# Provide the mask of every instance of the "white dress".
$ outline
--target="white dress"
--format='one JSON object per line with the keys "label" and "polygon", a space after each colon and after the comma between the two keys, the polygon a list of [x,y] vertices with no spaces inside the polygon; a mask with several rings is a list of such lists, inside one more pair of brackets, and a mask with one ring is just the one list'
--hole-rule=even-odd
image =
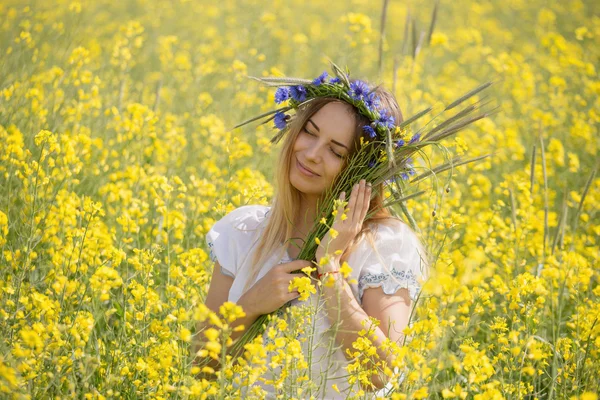
{"label": "white dress", "polygon": [[[376,253],[366,238],[360,241],[349,256],[347,262],[353,270],[347,281],[354,279],[358,282],[349,284],[358,303],[362,304],[362,296],[365,289],[380,286],[386,294],[392,294],[401,288],[407,288],[413,305],[419,294],[422,284],[428,277],[426,265],[420,260],[423,249],[419,240],[406,224],[399,221],[394,227],[382,224],[378,225],[375,235]],[[270,207],[259,205],[247,205],[235,209],[215,223],[206,236],[211,260],[220,262],[222,273],[234,278],[228,297],[228,301],[235,302],[241,297],[243,288],[248,277],[255,246],[265,226]],[[324,388],[324,392],[312,394],[318,399],[343,399],[347,397],[350,387],[345,376],[349,373],[343,368],[349,364],[341,348],[328,351],[328,343],[334,343],[334,334],[324,308],[320,306],[313,321],[314,337],[319,338],[319,344],[311,343],[312,353],[310,367],[310,379]],[[262,267],[254,283],[261,278],[275,265],[292,261],[286,250],[281,260],[276,253]],[[293,300],[291,305],[304,304],[322,305],[318,287],[317,292],[304,302]],[[273,386],[260,384],[270,395],[274,390]],[[270,371],[268,379],[277,379],[277,371]],[[305,354],[309,352],[307,339],[302,346]],[[332,389],[332,384],[336,384],[341,394]],[[381,395],[390,385],[376,394]],[[265,343],[269,340],[265,333],[264,337]],[[357,390],[356,383],[353,390]]]}

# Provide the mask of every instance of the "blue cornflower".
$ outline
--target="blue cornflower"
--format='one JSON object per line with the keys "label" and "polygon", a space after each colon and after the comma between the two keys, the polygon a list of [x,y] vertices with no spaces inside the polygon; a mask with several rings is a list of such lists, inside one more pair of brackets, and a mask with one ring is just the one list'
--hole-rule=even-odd
{"label": "blue cornflower", "polygon": [[388,115],[386,110],[382,110],[380,114],[380,116],[376,121],[376,123],[380,126],[390,128],[390,129],[394,127],[395,118],[391,115]]}
{"label": "blue cornflower", "polygon": [[286,114],[280,111],[275,114],[274,119],[275,127],[281,130],[285,128],[287,124],[286,118],[287,116]]}
{"label": "blue cornflower", "polygon": [[365,133],[366,133],[371,137],[369,138],[374,138],[376,137],[376,133],[374,129],[369,125],[366,125],[362,128]]}
{"label": "blue cornflower", "polygon": [[388,184],[388,186],[393,184],[394,182],[398,181],[398,180],[397,176],[393,175],[392,177],[384,181],[387,186]]}
{"label": "blue cornflower", "polygon": [[417,133],[410,139],[409,144],[411,144],[418,141],[419,140],[421,135],[419,134],[421,133]]}
{"label": "blue cornflower", "polygon": [[364,98],[368,93],[369,89],[368,85],[365,82],[358,80],[351,83],[350,86],[348,93],[354,100],[360,100]]}
{"label": "blue cornflower", "polygon": [[341,79],[339,77],[335,77],[330,79],[329,83],[334,84],[341,82]]}
{"label": "blue cornflower", "polygon": [[365,105],[370,111],[374,111],[380,104],[380,100],[378,96],[376,96],[376,94],[372,92],[372,93],[368,94],[363,100],[365,104]]}
{"label": "blue cornflower", "polygon": [[305,87],[301,85],[291,86],[290,91],[291,97],[295,100],[299,102],[302,102],[306,100],[307,91]]}
{"label": "blue cornflower", "polygon": [[321,75],[313,80],[313,85],[319,85],[325,83],[326,77],[327,79],[328,74],[325,70]]}
{"label": "blue cornflower", "polygon": [[395,145],[397,147],[401,147],[405,145],[405,141],[402,139],[401,139],[397,141],[396,140]]}
{"label": "blue cornflower", "polygon": [[375,161],[371,160],[370,162],[369,160],[368,166],[371,168],[375,166]]}
{"label": "blue cornflower", "polygon": [[404,169],[406,171],[401,174],[403,179],[405,180],[409,178],[409,176],[415,175],[416,173],[414,166],[412,163],[413,160],[412,157],[408,157],[406,161],[406,165]]}
{"label": "blue cornflower", "polygon": [[290,97],[290,88],[285,86],[283,87],[279,87],[276,92],[275,95],[275,102],[278,104],[289,99]]}

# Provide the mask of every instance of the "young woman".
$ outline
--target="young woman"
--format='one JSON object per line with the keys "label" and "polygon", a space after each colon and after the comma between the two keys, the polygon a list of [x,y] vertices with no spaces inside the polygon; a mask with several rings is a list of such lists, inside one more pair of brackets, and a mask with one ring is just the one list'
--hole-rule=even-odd
{"label": "young woman", "polygon": [[[276,175],[276,194],[272,206],[250,205],[237,208],[215,223],[206,238],[215,267],[206,300],[207,307],[216,312],[224,301],[240,304],[247,315],[236,323],[248,327],[259,315],[273,312],[291,300],[292,306],[299,304],[297,291],[291,292],[287,288],[294,277],[306,275],[292,272],[307,266],[311,262],[296,259],[312,226],[323,217],[317,213],[317,202],[345,168],[348,160],[358,149],[361,138],[369,139],[363,127],[372,123],[350,104],[335,98],[320,97],[299,108],[283,143]],[[328,263],[313,273],[314,280],[335,278],[332,286],[321,285],[307,302],[322,305],[315,317],[315,336],[326,342],[329,337],[339,346],[332,354],[325,354],[327,349],[320,347],[307,348],[306,340],[304,351],[312,351],[311,379],[323,384],[323,392],[315,398],[346,398],[331,387],[334,383],[342,393],[349,387],[346,381],[346,351],[358,337],[357,332],[365,328],[362,322],[372,316],[381,322],[375,330],[377,338],[375,343],[382,359],[386,357],[380,347],[385,337],[402,344],[402,330],[407,326],[413,302],[417,298],[422,280],[427,278],[427,264],[424,248],[413,231],[383,207],[383,186],[373,191],[370,183],[362,180],[345,197],[348,202],[346,218],[342,220],[342,209],[338,212],[333,227],[339,234],[334,238],[327,234],[317,252],[316,261],[326,254],[324,243],[329,243],[328,254],[333,254]],[[378,86],[373,92],[379,97],[381,107],[394,117],[397,123],[402,122],[402,115],[393,95]],[[347,279],[337,272],[345,260],[353,270]],[[373,376],[371,390],[383,388],[386,383],[381,377]],[[365,220],[370,209],[376,212]],[[265,390],[272,391],[266,384]]]}

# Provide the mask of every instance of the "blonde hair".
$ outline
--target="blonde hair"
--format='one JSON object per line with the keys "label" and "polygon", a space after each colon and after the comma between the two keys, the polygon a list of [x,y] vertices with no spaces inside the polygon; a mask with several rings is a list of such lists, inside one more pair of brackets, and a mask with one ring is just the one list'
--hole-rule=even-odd
{"label": "blonde hair", "polygon": [[[296,216],[301,210],[299,209],[301,194],[290,182],[289,178],[294,145],[297,137],[309,119],[324,106],[331,102],[341,102],[338,98],[320,97],[312,100],[298,109],[294,118],[288,122],[290,126],[282,145],[274,178],[276,194],[262,233],[257,242],[250,266],[249,277],[246,282],[243,291],[244,293],[253,284],[262,266],[271,258],[275,251],[279,250],[277,261],[282,257],[286,250],[285,244],[292,238],[293,224]],[[387,208],[383,207],[384,199],[383,195],[384,189],[382,182],[377,189],[377,193],[371,200],[369,207],[369,213],[374,212],[369,218],[365,219],[362,229],[342,255],[341,259],[345,261],[363,236],[367,236],[373,246],[373,226],[378,223],[388,223],[394,221],[399,221],[403,223],[399,218],[393,216]],[[371,90],[380,98],[380,108],[385,108],[395,119],[396,124],[402,122],[403,118],[400,108],[392,94],[379,85]],[[342,172],[347,165],[347,162],[358,149],[361,136],[365,142],[371,140],[361,127],[371,123],[368,119],[357,112],[349,103],[344,103],[349,105],[349,110],[354,110],[355,130],[353,145],[342,167]],[[425,253],[422,245],[420,250]]]}

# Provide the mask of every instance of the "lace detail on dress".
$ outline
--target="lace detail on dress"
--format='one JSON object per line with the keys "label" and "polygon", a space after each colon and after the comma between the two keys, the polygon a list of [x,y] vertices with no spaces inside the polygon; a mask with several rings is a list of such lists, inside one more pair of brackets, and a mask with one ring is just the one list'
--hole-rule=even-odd
{"label": "lace detail on dress", "polygon": [[[212,262],[216,262],[217,258],[213,250],[214,246],[213,242],[209,239],[206,240],[209,250],[209,255],[210,259]],[[235,278],[233,274],[228,271],[221,265],[220,268],[222,274],[230,277]]]}
{"label": "lace detail on dress", "polygon": [[396,279],[392,279],[389,273],[385,272],[379,273],[367,273],[360,278],[358,284],[359,298],[362,300],[363,293],[366,288],[372,288],[381,286],[385,294],[394,294],[399,288],[408,288],[410,297],[414,301],[415,301],[421,289],[421,287],[415,275],[411,270],[405,271],[399,271],[392,268],[391,275]]}
{"label": "lace detail on dress", "polygon": [[206,239],[209,250],[209,256],[212,262],[216,262],[217,260],[216,256],[214,253],[213,249],[214,245],[212,241],[210,239]]}

